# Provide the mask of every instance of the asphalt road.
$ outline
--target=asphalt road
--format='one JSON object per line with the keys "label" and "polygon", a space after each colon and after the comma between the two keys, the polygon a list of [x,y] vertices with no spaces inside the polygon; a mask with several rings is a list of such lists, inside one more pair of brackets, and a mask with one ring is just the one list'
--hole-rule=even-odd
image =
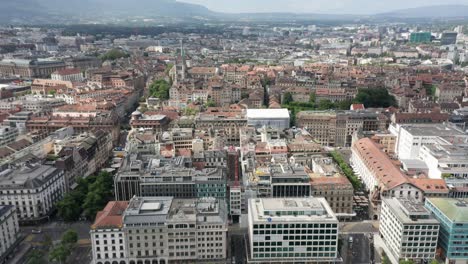
{"label": "asphalt road", "polygon": [[247,263],[246,246],[244,236],[244,232],[248,232],[244,229],[240,228],[240,226],[238,223],[229,227],[229,233],[228,231],[229,241],[229,246],[228,251],[229,251],[227,263],[238,264],[242,264]]}
{"label": "asphalt road", "polygon": [[[91,247],[89,241],[89,228],[91,224],[90,222],[78,222],[70,224],[62,222],[57,222],[53,221],[42,225],[34,226],[24,226],[20,227],[20,231],[26,237],[20,244],[18,248],[23,248],[27,250],[19,250],[10,263],[14,263],[23,264],[26,257],[29,252],[28,248],[42,248],[47,251],[48,250],[43,248],[45,241],[50,238],[54,244],[59,242],[62,236],[67,230],[72,229],[77,232],[79,240],[77,245],[72,252],[66,263],[72,263],[87,264],[91,262]],[[33,234],[31,230],[40,230],[40,233]]]}
{"label": "asphalt road", "polygon": [[[343,259],[343,264],[367,264],[371,263],[371,255],[373,251],[373,246],[370,241],[366,234],[345,234],[340,236],[341,246],[340,253]],[[353,237],[353,241],[351,243],[349,240],[349,236]]]}

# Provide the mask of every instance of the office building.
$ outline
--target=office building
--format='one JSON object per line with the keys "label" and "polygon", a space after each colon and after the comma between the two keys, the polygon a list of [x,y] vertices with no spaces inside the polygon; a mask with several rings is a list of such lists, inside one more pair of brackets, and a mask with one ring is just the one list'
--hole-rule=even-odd
{"label": "office building", "polygon": [[290,127],[290,117],[288,109],[247,109],[247,122],[249,126],[258,127],[263,127],[263,126],[275,128],[279,130],[283,130]]}
{"label": "office building", "polygon": [[266,198],[250,199],[248,203],[248,262],[251,263],[296,263],[300,262],[305,263],[332,263],[338,260],[338,220],[324,198]]}
{"label": "office building", "polygon": [[445,141],[448,144],[460,144],[468,142],[468,135],[456,127],[449,124],[415,124],[401,125],[397,124],[395,125],[391,125],[390,130],[393,134],[397,136],[396,151],[399,159],[415,159],[419,157],[420,150],[423,145],[430,145],[439,140]]}
{"label": "office building", "polygon": [[410,35],[410,42],[413,43],[427,43],[431,42],[431,39],[432,37],[430,32],[412,32]]}
{"label": "office building", "polygon": [[446,263],[464,264],[468,263],[468,199],[438,198],[430,198],[426,200],[425,206],[434,216],[440,223],[439,245],[442,249],[444,258],[446,258]]}
{"label": "office building", "polygon": [[8,145],[9,144],[15,141],[18,135],[18,129],[15,127],[4,126],[0,126],[0,146]]}
{"label": "office building", "polygon": [[398,260],[429,261],[435,258],[436,254],[437,242],[439,234],[439,223],[424,206],[423,202],[407,199],[387,198],[382,200],[382,207],[380,221],[379,232],[388,249],[393,257]]}
{"label": "office building", "polygon": [[443,32],[441,36],[441,45],[451,45],[456,44],[458,33],[456,32],[450,32],[446,31],[448,32]]}

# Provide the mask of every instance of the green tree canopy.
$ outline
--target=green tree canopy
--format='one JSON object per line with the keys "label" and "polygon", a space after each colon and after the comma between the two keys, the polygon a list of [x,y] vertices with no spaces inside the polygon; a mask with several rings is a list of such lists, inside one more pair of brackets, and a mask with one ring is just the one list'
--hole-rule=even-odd
{"label": "green tree canopy", "polygon": [[387,89],[383,88],[374,88],[370,89],[359,89],[358,93],[355,98],[353,102],[364,104],[365,107],[383,107],[398,106],[395,97],[394,97],[388,93]]}
{"label": "green tree canopy", "polygon": [[412,260],[401,260],[400,259],[399,264],[414,264],[416,263]]}
{"label": "green tree canopy", "polygon": [[31,250],[27,257],[26,264],[46,264],[47,262],[44,257],[44,253],[41,251],[37,249]]}
{"label": "green tree canopy", "polygon": [[61,263],[65,263],[65,262],[67,258],[70,254],[71,253],[70,248],[65,245],[62,243],[59,244],[53,248],[49,254],[49,260]]}
{"label": "green tree canopy", "polygon": [[333,102],[327,99],[323,99],[319,101],[318,105],[318,109],[321,110],[326,110],[335,108],[335,106]]}
{"label": "green tree canopy", "polygon": [[121,58],[126,58],[131,56],[127,53],[119,49],[112,49],[107,52],[99,57],[102,61],[111,60],[115,60]]}
{"label": "green tree canopy", "polygon": [[166,100],[169,99],[169,95],[170,85],[166,80],[162,79],[154,81],[149,87],[149,90],[150,96],[155,97],[156,97],[162,100]]}
{"label": "green tree canopy", "polygon": [[293,102],[293,97],[291,93],[290,92],[286,92],[283,96],[283,102],[281,103],[286,104],[291,104],[289,103]]}
{"label": "green tree canopy", "polygon": [[98,211],[102,210],[109,200],[111,200],[113,196],[112,189],[113,191],[113,177],[110,173],[106,172],[101,172],[97,177],[95,182],[89,185],[88,193],[86,195],[83,205],[84,213],[88,219],[93,219]]}
{"label": "green tree canopy", "polygon": [[76,231],[72,229],[68,229],[62,236],[62,243],[65,243],[70,245],[74,245],[78,240],[78,235]]}

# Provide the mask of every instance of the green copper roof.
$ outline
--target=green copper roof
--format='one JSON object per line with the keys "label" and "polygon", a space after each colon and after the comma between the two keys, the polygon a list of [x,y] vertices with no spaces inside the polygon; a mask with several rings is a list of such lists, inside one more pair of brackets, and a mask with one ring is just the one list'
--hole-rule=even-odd
{"label": "green copper roof", "polygon": [[450,219],[454,222],[468,222],[468,198],[463,199],[443,198],[429,198],[428,200],[436,207],[442,212]]}

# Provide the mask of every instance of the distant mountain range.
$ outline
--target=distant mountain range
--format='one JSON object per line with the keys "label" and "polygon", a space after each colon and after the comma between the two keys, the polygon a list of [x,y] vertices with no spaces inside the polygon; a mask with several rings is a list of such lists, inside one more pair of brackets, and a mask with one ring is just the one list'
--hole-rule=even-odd
{"label": "distant mountain range", "polygon": [[114,19],[153,18],[168,18],[172,19],[183,18],[204,18],[216,20],[280,20],[344,20],[369,19],[376,20],[384,18],[391,19],[407,19],[412,18],[416,19],[445,18],[468,18],[468,5],[452,5],[430,6],[400,10],[380,14],[364,16],[360,15],[316,14],[269,13],[228,14],[214,12],[203,6],[181,2],[174,0],[51,0],[0,0],[0,24],[58,24],[63,23],[70,24],[91,21],[110,21]]}
{"label": "distant mountain range", "polygon": [[437,5],[435,6],[428,6],[415,8],[411,8],[399,10],[397,10],[390,12],[379,14],[377,16],[391,17],[400,18],[468,18],[468,5]]}

